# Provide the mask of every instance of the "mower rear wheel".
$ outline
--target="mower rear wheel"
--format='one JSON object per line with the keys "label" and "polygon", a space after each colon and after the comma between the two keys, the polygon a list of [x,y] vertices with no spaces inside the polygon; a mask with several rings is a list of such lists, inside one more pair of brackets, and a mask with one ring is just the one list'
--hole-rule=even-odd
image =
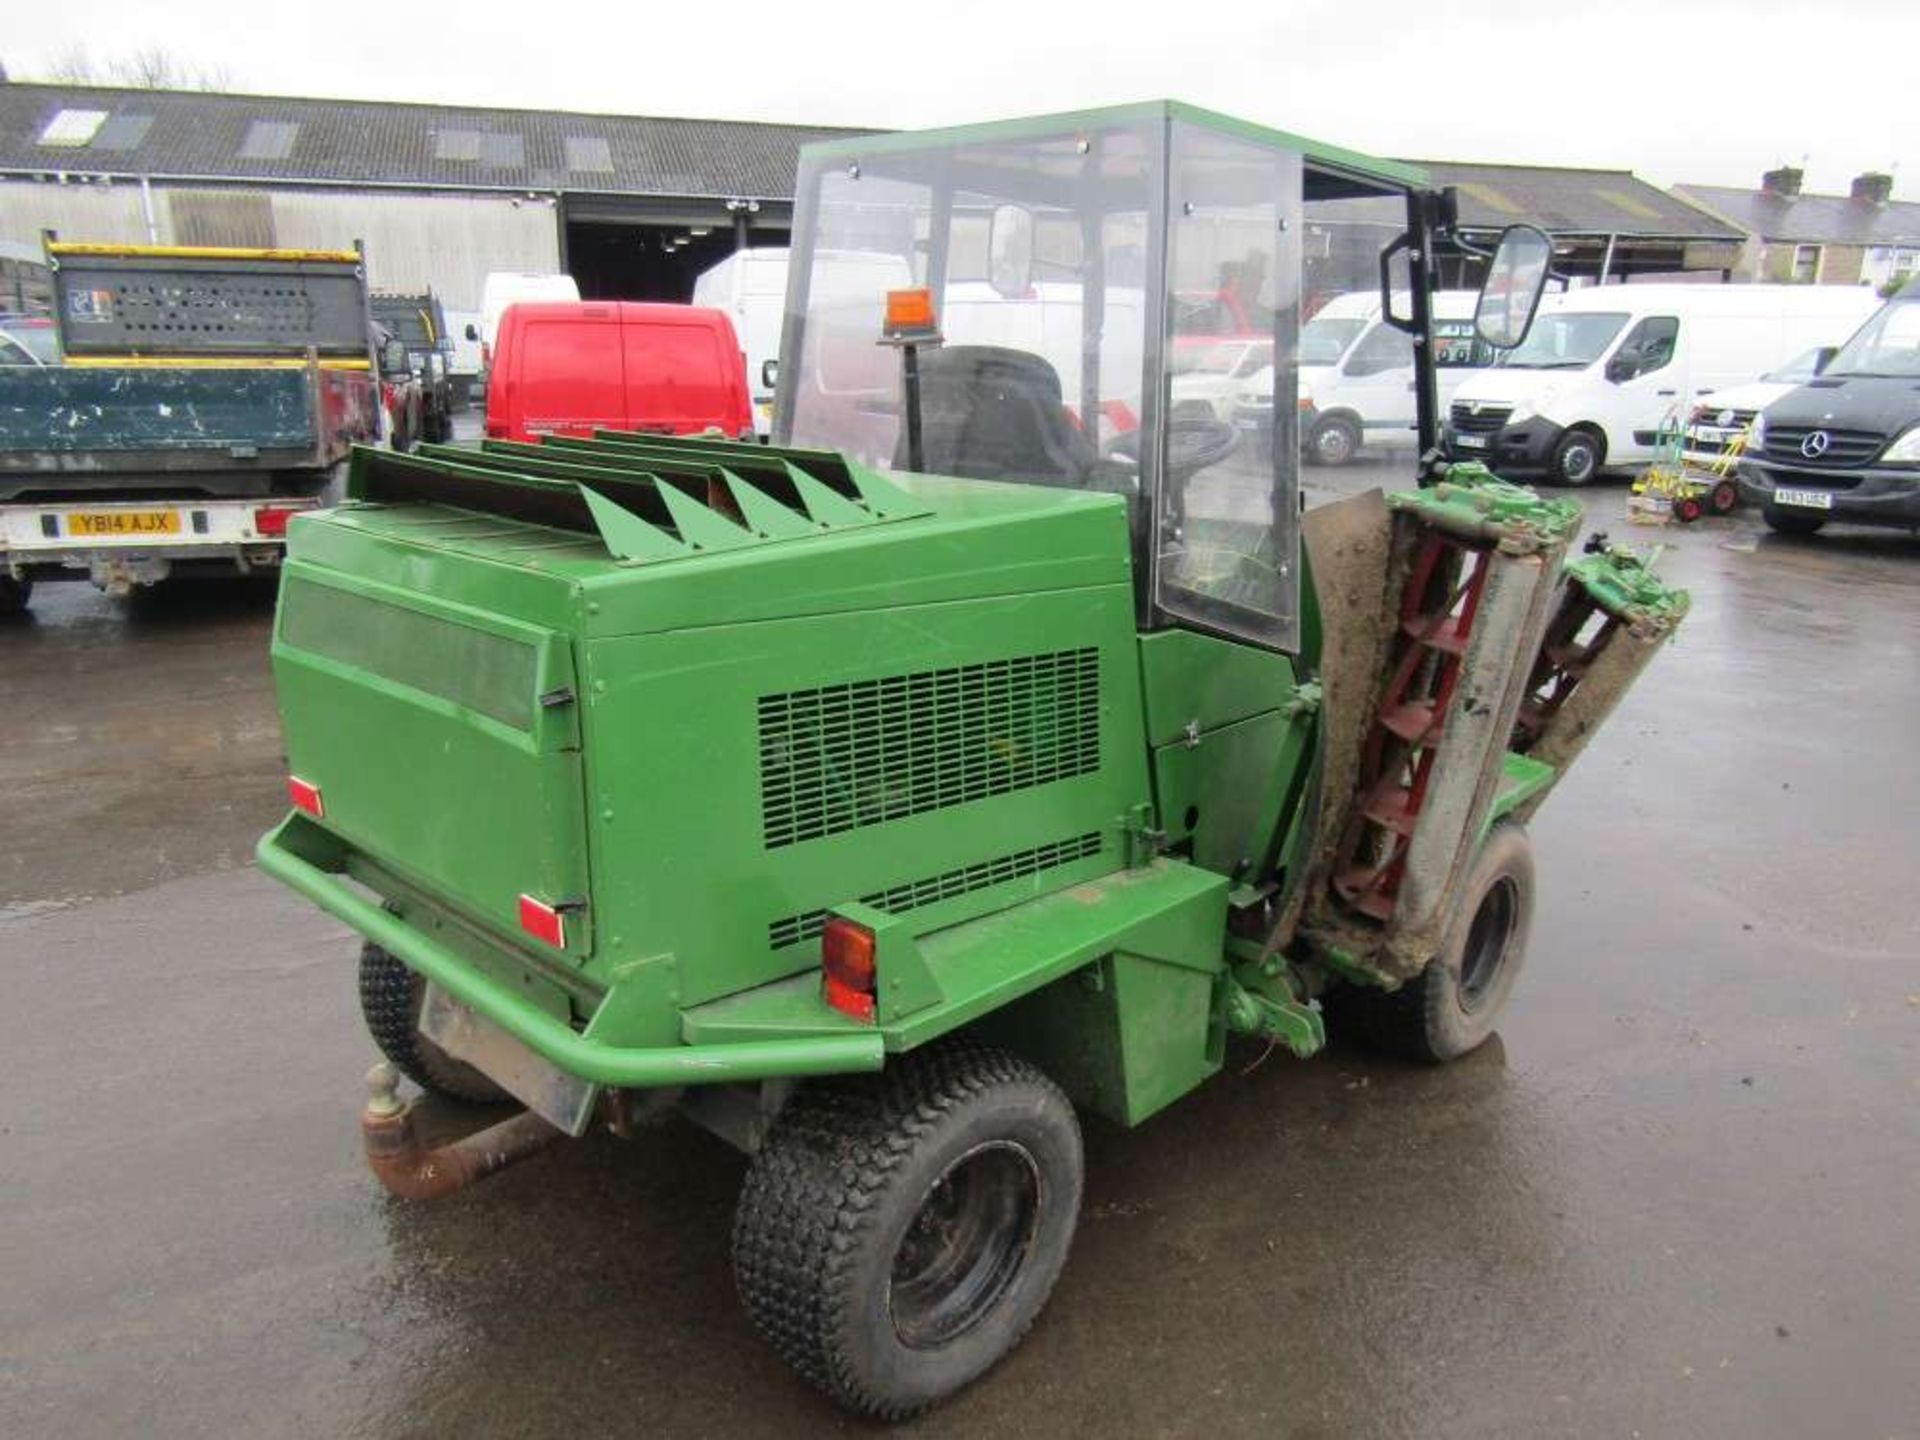
{"label": "mower rear wheel", "polygon": [[1709,495],[1709,505],[1714,514],[1723,515],[1731,513],[1738,506],[1739,494],[1737,485],[1732,479],[1722,479],[1715,483]]}
{"label": "mower rear wheel", "polygon": [[425,993],[426,980],[383,949],[369,943],[363,947],[359,967],[359,991],[363,1017],[376,1046],[393,1065],[424,1090],[451,1100],[477,1104],[499,1103],[510,1097],[482,1072],[454,1058],[418,1030]]}
{"label": "mower rear wheel", "polygon": [[794,1369],[837,1402],[865,1415],[894,1420],[924,1409],[976,1379],[1014,1348],[1037,1317],[1065,1264],[1077,1221],[1084,1172],[1079,1127],[1065,1094],[1034,1067],[1004,1052],[964,1042],[941,1043],[902,1058],[878,1076],[812,1081],[793,1096],[749,1170],[734,1224],[733,1253],[737,1284],[752,1321]]}
{"label": "mower rear wheel", "polygon": [[1328,1007],[1335,1029],[1378,1051],[1428,1063],[1443,1063],[1472,1051],[1490,1036],[1521,969],[1534,906],[1534,869],[1528,835],[1518,823],[1502,822],[1493,827],[1473,865],[1441,948],[1418,977],[1392,992],[1358,985],[1345,985],[1328,994]]}

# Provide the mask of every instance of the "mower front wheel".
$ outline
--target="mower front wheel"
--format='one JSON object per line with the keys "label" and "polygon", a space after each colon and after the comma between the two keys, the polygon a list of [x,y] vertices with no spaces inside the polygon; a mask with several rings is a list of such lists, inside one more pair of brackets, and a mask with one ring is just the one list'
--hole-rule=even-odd
{"label": "mower front wheel", "polygon": [[1522,967],[1534,906],[1534,867],[1527,833],[1518,823],[1500,822],[1493,827],[1474,862],[1441,948],[1418,977],[1392,992],[1356,985],[1341,986],[1328,995],[1328,1008],[1336,1030],[1380,1052],[1429,1063],[1441,1063],[1465,1055],[1490,1037]]}
{"label": "mower front wheel", "polygon": [[1084,1168],[1078,1123],[1066,1096],[1036,1068],[1006,1053],[962,1042],[944,1043],[904,1056],[879,1076],[815,1081],[794,1094],[748,1172],[736,1217],[732,1250],[738,1287],[752,1321],[797,1372],[848,1409],[882,1419],[902,1419],[952,1394],[988,1370],[1017,1344],[1042,1309],[1066,1260],[1077,1222]]}

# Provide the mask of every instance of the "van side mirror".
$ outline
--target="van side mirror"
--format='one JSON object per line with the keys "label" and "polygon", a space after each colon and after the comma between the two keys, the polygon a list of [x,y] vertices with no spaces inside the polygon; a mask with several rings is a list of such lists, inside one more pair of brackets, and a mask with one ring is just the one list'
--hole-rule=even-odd
{"label": "van side mirror", "polygon": [[1619,383],[1632,378],[1639,373],[1641,357],[1637,348],[1628,347],[1620,350],[1607,361],[1604,373],[1607,380],[1614,383]]}
{"label": "van side mirror", "polygon": [[1822,346],[1817,348],[1813,368],[1815,376],[1823,374],[1838,352],[1839,346]]}
{"label": "van side mirror", "polygon": [[764,360],[761,369],[761,383],[764,389],[773,390],[777,385],[778,361],[774,359]]}
{"label": "van side mirror", "polygon": [[472,323],[468,323],[465,327],[465,338],[469,341],[475,342],[479,341],[481,337],[478,327]]}
{"label": "van side mirror", "polygon": [[1551,241],[1544,231],[1530,225],[1514,225],[1503,232],[1484,281],[1476,307],[1474,328],[1481,339],[1497,349],[1512,349],[1525,340],[1536,312],[1548,277],[1552,251]]}

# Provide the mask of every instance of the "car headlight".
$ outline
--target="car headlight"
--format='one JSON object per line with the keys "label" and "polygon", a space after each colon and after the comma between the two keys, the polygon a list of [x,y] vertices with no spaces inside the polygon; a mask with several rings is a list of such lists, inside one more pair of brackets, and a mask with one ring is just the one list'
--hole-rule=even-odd
{"label": "car headlight", "polygon": [[1552,392],[1544,392],[1530,398],[1523,398],[1515,400],[1509,414],[1506,418],[1506,424],[1511,425],[1522,423],[1534,417],[1544,405],[1552,399]]}
{"label": "car headlight", "polygon": [[1910,427],[1889,446],[1881,458],[1884,463],[1903,464],[1920,464],[1920,423]]}
{"label": "car headlight", "polygon": [[1760,452],[1765,446],[1765,423],[1764,414],[1756,416],[1749,427],[1745,450],[1749,452]]}

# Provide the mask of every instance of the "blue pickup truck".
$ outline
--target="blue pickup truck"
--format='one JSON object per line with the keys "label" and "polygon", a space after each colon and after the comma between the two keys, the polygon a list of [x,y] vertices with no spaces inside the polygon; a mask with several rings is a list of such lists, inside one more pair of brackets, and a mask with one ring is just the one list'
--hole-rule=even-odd
{"label": "blue pickup truck", "polygon": [[370,328],[364,263],[358,251],[320,252],[49,243],[62,364],[0,366],[0,613],[25,607],[35,581],[78,578],[119,593],[182,573],[251,573],[278,568],[289,517],[335,499],[351,445],[376,441],[382,434],[381,362]]}

